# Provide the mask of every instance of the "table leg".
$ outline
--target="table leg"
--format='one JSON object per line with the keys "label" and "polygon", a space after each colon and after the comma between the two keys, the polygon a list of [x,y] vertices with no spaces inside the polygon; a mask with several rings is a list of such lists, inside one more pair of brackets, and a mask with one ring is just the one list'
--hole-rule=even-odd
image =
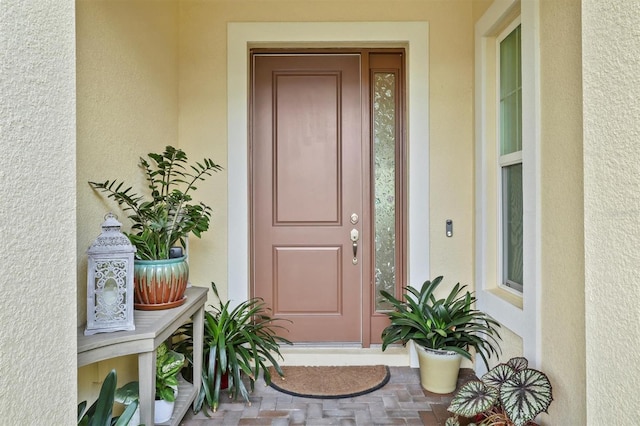
{"label": "table leg", "polygon": [[201,385],[203,358],[203,346],[204,324],[204,305],[193,315],[193,345],[194,343],[193,352],[193,382],[195,389],[194,409],[195,407],[195,400],[197,400],[199,396]]}
{"label": "table leg", "polygon": [[142,424],[149,426],[154,425],[154,411],[155,389],[155,381],[156,359],[155,351],[151,351],[138,354],[139,388],[140,420]]}

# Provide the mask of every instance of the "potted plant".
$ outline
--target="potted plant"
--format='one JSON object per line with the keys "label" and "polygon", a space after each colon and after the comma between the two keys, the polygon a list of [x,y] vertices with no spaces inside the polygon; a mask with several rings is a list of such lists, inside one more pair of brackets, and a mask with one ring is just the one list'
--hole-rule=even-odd
{"label": "potted plant", "polygon": [[[249,392],[243,380],[246,377],[253,392],[255,382],[262,374],[267,385],[272,381],[268,366],[272,366],[282,378],[283,372],[277,361],[283,359],[280,353],[279,344],[290,344],[289,340],[277,335],[278,329],[283,327],[275,323],[281,319],[271,317],[268,313],[263,300],[259,298],[254,298],[244,301],[233,309],[229,301],[223,303],[219,297],[216,286],[212,283],[213,292],[219,301],[204,312],[204,345],[201,392],[194,403],[194,411],[197,412],[208,406],[215,412],[219,405],[221,390],[226,388],[230,397],[234,400],[241,396],[245,402],[249,402]],[[174,334],[175,349],[185,354],[191,364],[193,359],[192,323],[188,323]]]}
{"label": "potted plant", "polygon": [[222,168],[207,158],[189,165],[185,152],[168,145],[162,153],[148,153],[149,160],[140,157],[140,164],[149,188],[149,194],[139,195],[121,181],[115,180],[107,180],[103,182],[88,182],[93,188],[106,194],[107,198],[115,200],[133,223],[130,233],[124,232],[136,248],[136,257],[134,269],[134,293],[136,309],[152,310],[176,307],[184,303],[184,293],[188,280],[188,265],[183,252],[187,235],[192,234],[198,237],[209,228],[211,208],[203,203],[193,203],[192,194],[197,188],[196,184]]}
{"label": "potted plant", "polygon": [[390,344],[399,343],[405,345],[410,341],[414,342],[419,356],[421,383],[426,390],[437,393],[449,393],[455,390],[460,365],[462,357],[472,360],[471,350],[480,355],[488,368],[488,358],[493,354],[498,355],[500,337],[498,332],[499,324],[486,314],[473,308],[476,298],[457,282],[445,299],[437,299],[434,293],[444,278],[440,276],[431,281],[424,282],[421,288],[406,287],[402,302],[386,291],[381,291],[382,298],[394,308],[386,313],[391,323],[382,331],[382,346],[383,352]]}
{"label": "potted plant", "polygon": [[448,410],[456,415],[447,420],[447,426],[459,426],[458,416],[473,418],[481,425],[517,426],[536,425],[533,421],[540,413],[547,411],[553,399],[551,383],[545,374],[535,369],[529,368],[527,358],[517,357],[498,365],[482,376],[481,380],[473,380],[462,386],[453,398]]}
{"label": "potted plant", "polygon": [[120,416],[113,417],[113,407],[116,390],[117,375],[115,370],[111,370],[106,377],[102,385],[98,399],[86,410],[87,401],[84,401],[78,404],[78,425],[85,426],[124,426],[129,424],[138,406],[138,401],[132,401]]}
{"label": "potted plant", "polygon": [[162,423],[170,420],[178,391],[178,374],[183,367],[185,362],[185,356],[181,353],[168,349],[166,343],[162,343],[156,350],[156,392],[154,418],[155,423]]}

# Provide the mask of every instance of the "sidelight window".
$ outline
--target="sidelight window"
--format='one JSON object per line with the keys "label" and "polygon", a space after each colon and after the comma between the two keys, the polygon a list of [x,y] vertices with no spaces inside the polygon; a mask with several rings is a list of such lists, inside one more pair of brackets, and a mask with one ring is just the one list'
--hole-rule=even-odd
{"label": "sidelight window", "polygon": [[370,92],[371,160],[371,177],[372,219],[374,245],[372,263],[372,269],[375,294],[373,311],[379,313],[387,310],[391,307],[380,299],[380,292],[383,290],[396,295],[404,284],[403,251],[403,217],[402,140],[402,55],[395,53],[373,53],[369,56]]}

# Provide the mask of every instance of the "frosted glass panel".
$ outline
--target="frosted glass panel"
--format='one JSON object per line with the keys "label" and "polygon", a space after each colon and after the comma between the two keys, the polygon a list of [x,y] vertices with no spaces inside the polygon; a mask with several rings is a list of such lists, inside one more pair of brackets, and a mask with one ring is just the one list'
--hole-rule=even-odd
{"label": "frosted glass panel", "polygon": [[503,248],[504,280],[506,285],[522,290],[523,278],[523,203],[522,180],[522,164],[516,164],[503,168],[503,232],[504,250]]}
{"label": "frosted glass panel", "polygon": [[373,122],[374,188],[375,269],[376,303],[376,310],[385,310],[391,308],[380,301],[379,294],[382,289],[394,294],[395,290],[396,272],[396,189],[395,181],[396,163],[396,75],[392,73],[381,73],[374,73],[373,92]]}

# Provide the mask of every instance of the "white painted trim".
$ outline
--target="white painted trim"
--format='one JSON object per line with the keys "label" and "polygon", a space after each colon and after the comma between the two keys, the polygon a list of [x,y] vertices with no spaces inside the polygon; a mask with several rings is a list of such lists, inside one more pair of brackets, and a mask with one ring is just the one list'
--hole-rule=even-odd
{"label": "white painted trim", "polygon": [[236,302],[246,299],[249,295],[249,230],[248,155],[249,48],[255,45],[263,46],[302,43],[319,47],[383,45],[404,46],[407,52],[408,142],[409,195],[408,200],[408,281],[412,283],[423,282],[429,275],[429,132],[429,26],[427,22],[262,22],[231,22],[227,27],[228,165],[228,298]]}
{"label": "white painted trim", "polygon": [[541,126],[540,73],[540,31],[539,0],[524,1],[521,6],[522,26],[521,43],[523,51],[530,53],[522,56],[522,68],[531,71],[523,74],[523,116],[529,119],[523,122],[523,155],[527,162],[523,166],[523,192],[525,196],[523,205],[524,237],[525,244],[524,255],[528,262],[524,269],[528,281],[531,285],[524,289],[523,298],[525,316],[528,325],[523,333],[524,355],[531,361],[532,365],[539,368],[541,363],[541,332],[542,328],[541,307],[542,284],[541,273],[542,228],[541,223]]}
{"label": "white painted trim", "polygon": [[[516,0],[496,0],[475,25],[475,82],[476,176],[476,235],[475,239],[476,263],[475,276],[479,308],[487,312],[523,339],[523,353],[535,367],[540,363],[541,322],[540,313],[541,278],[540,265],[541,242],[540,203],[540,107],[539,0],[520,2]],[[489,184],[486,167],[487,155],[494,150],[487,151],[487,147],[493,147],[494,143],[488,140],[487,116],[485,109],[487,98],[486,86],[488,63],[486,43],[498,36],[501,28],[519,6],[522,28],[522,69],[530,72],[523,72],[523,143],[524,241],[524,272],[523,309],[518,308],[489,290],[498,283],[486,283],[487,271],[497,265],[488,265],[485,253],[487,249],[488,203],[485,193]]]}

